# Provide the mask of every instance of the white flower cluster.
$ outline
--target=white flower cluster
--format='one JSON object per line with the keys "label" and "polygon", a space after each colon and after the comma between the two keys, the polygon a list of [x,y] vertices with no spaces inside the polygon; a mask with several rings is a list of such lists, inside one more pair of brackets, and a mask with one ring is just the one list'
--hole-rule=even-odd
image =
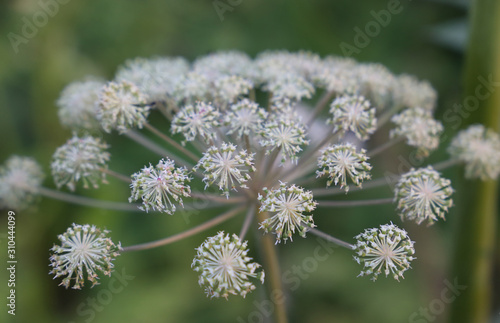
{"label": "white flower cluster", "polygon": [[245,135],[246,136],[254,135],[260,132],[263,127],[263,122],[267,119],[268,113],[255,102],[248,99],[244,99],[230,106],[230,110],[226,113],[224,120],[224,125],[229,127],[228,135],[235,133],[237,134],[237,138],[240,139]]}
{"label": "white flower cluster", "polygon": [[106,150],[110,147],[99,139],[91,136],[79,137],[75,135],[62,146],[57,149],[53,156],[53,160],[51,164],[52,174],[55,183],[59,188],[65,185],[73,192],[76,187],[76,183],[82,181],[84,188],[88,188],[90,183],[93,188],[98,188],[99,182],[106,182],[105,175],[105,170],[107,170],[107,163],[110,158],[110,154]]}
{"label": "white flower cluster", "polygon": [[393,278],[399,281],[399,277],[404,278],[403,273],[410,268],[410,264],[415,258],[414,242],[410,240],[407,232],[391,223],[391,224],[382,225],[378,228],[367,229],[362,233],[355,237],[357,243],[352,247],[355,253],[354,260],[358,263],[364,266],[359,276],[372,276],[371,280],[376,281],[379,275],[383,273],[387,276],[391,274]]}
{"label": "white flower cluster", "polygon": [[430,166],[426,168],[416,169],[412,169],[401,177],[395,188],[395,200],[402,219],[414,220],[418,225],[427,219],[430,226],[440,218],[445,219],[445,214],[453,204],[452,200],[450,197],[453,192],[450,180],[442,178],[439,173]]}
{"label": "white flower cluster", "polygon": [[214,146],[210,147],[195,167],[194,170],[201,168],[204,170],[204,175],[203,182],[205,182],[207,187],[217,181],[220,190],[229,198],[229,190],[236,190],[237,183],[242,188],[248,188],[245,184],[250,178],[249,171],[255,171],[253,160],[253,154],[248,154],[245,150],[235,153],[237,147],[230,143],[222,143],[220,149]]}
{"label": "white flower cluster", "polygon": [[184,144],[188,141],[194,141],[198,135],[208,143],[216,139],[218,134],[214,129],[220,125],[220,113],[209,103],[198,102],[194,105],[188,105],[178,112],[172,122],[171,132],[174,134],[181,133],[184,135],[185,139]]}
{"label": "white flower cluster", "polygon": [[96,116],[105,131],[110,132],[113,128],[121,133],[125,133],[130,129],[135,127],[142,128],[149,113],[149,108],[146,104],[146,97],[139,90],[136,85],[126,81],[121,81],[120,83],[110,82],[102,88],[99,98],[99,104],[96,112]]}
{"label": "white flower cluster", "polygon": [[272,114],[270,120],[264,124],[263,130],[261,130],[261,135],[263,138],[260,142],[261,147],[269,147],[266,153],[269,153],[275,149],[280,149],[281,155],[281,164],[284,164],[288,157],[295,164],[298,160],[298,153],[302,151],[301,146],[308,145],[310,141],[306,139],[306,132],[305,127],[298,116],[289,110],[287,110],[282,113]]}
{"label": "white flower cluster", "polygon": [[126,81],[135,84],[141,92],[145,94],[148,102],[162,100],[166,100],[174,91],[177,79],[186,73],[189,69],[189,62],[183,58],[177,57],[156,57],[150,59],[142,58],[138,58],[126,61],[124,65],[118,69],[115,79],[117,82]]}
{"label": "white flower cluster", "polygon": [[276,233],[276,244],[282,240],[286,242],[289,238],[293,242],[292,236],[298,229],[299,235],[305,238],[308,227],[314,227],[313,216],[304,214],[306,212],[311,213],[316,207],[317,203],[313,199],[312,191],[306,191],[302,188],[294,185],[288,186],[284,183],[280,183],[280,187],[274,190],[270,190],[263,188],[264,195],[259,195],[258,199],[261,203],[260,212],[269,212],[273,214],[259,225],[267,232],[272,231]]}
{"label": "white flower cluster", "polygon": [[160,160],[158,164],[154,167],[151,165],[132,175],[132,182],[131,186],[132,192],[129,201],[141,200],[142,202],[140,209],[147,212],[151,209],[155,211],[163,212],[169,214],[174,214],[176,207],[173,201],[178,202],[182,207],[183,203],[182,197],[189,197],[191,192],[190,186],[187,183],[192,179],[188,176],[186,167],[175,167],[175,162],[167,158]]}
{"label": "white flower cluster", "polygon": [[87,80],[85,81],[72,83],[65,87],[56,103],[59,109],[58,113],[61,124],[62,124],[71,129],[83,129],[90,130],[98,128],[99,124],[95,117],[96,109],[96,103],[98,100],[99,94],[104,84],[103,82],[95,80]]}
{"label": "white flower cluster", "polygon": [[252,258],[248,257],[247,241],[242,241],[235,233],[231,236],[221,231],[215,236],[208,238],[196,249],[197,253],[191,266],[193,270],[199,273],[199,285],[205,288],[206,296],[215,297],[223,297],[227,299],[229,295],[240,295],[244,297],[250,292],[256,288],[254,284],[249,281],[249,278],[257,278],[264,284],[265,272],[259,269],[261,266],[257,263],[251,262]]}
{"label": "white flower cluster", "polygon": [[347,194],[349,187],[347,181],[348,176],[356,186],[361,187],[364,180],[371,179],[370,171],[372,167],[367,161],[368,159],[363,148],[358,153],[355,147],[349,143],[330,146],[322,152],[322,156],[318,158],[318,166],[320,170],[316,171],[317,177],[327,175],[329,178],[326,185],[329,186],[333,183],[337,186],[340,182],[340,189],[344,188]]}
{"label": "white flower cluster", "polygon": [[361,96],[344,95],[336,98],[331,104],[330,113],[334,116],[326,121],[334,126],[334,133],[339,132],[343,134],[348,131],[352,131],[360,140],[367,140],[372,133],[376,130],[375,108],[370,107],[370,102]]}
{"label": "white flower cluster", "polygon": [[92,283],[92,287],[98,284],[98,273],[101,272],[105,275],[110,276],[114,266],[112,262],[120,253],[118,252],[122,249],[120,243],[117,245],[108,237],[109,231],[100,229],[87,224],[83,225],[73,224],[66,232],[58,236],[62,245],[55,245],[51,248],[52,254],[50,258],[52,269],[49,274],[53,274],[54,278],[64,277],[60,285],[68,288],[73,283],[73,289],[81,289],[84,285],[84,275]]}
{"label": "white flower cluster", "polygon": [[410,108],[420,107],[427,111],[431,112],[435,110],[437,99],[437,92],[431,85],[429,82],[416,79],[414,76],[403,74],[398,77],[395,83],[396,89],[394,92],[394,100],[398,106]]}
{"label": "white flower cluster", "polygon": [[500,175],[500,136],[491,130],[486,128],[482,125],[472,125],[467,129],[460,132],[453,140],[448,150],[453,157],[465,163],[466,176],[469,178],[478,178],[482,180],[495,179]]}
{"label": "white flower cluster", "polygon": [[40,187],[44,177],[44,174],[41,167],[34,159],[28,157],[12,156],[5,162],[5,165],[0,166],[0,208],[6,208],[20,210],[27,208],[37,199],[39,187]]}
{"label": "white flower cluster", "polygon": [[239,98],[245,95],[248,95],[251,88],[253,88],[253,83],[250,81],[239,76],[233,75],[229,75],[218,78],[215,82],[216,93],[215,101],[219,102],[220,106],[224,110],[227,105],[235,102]]}
{"label": "white flower cluster", "polygon": [[413,108],[408,108],[401,113],[393,116],[391,120],[396,124],[396,128],[390,131],[390,137],[403,137],[407,139],[407,144],[417,148],[417,154],[424,156],[428,156],[430,151],[435,150],[439,144],[439,138],[444,129],[441,123],[433,118],[431,112],[419,107],[415,107]]}

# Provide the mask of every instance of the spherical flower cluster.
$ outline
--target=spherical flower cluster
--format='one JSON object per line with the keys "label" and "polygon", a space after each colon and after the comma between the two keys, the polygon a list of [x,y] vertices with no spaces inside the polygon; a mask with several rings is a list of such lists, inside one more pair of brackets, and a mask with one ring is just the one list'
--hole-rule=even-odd
{"label": "spherical flower cluster", "polygon": [[12,156],[0,167],[0,208],[5,208],[19,210],[25,209],[32,204],[38,195],[39,189],[43,180],[44,176],[41,166],[33,159],[28,157]]}
{"label": "spherical flower cluster", "polygon": [[371,108],[369,101],[362,96],[344,95],[336,98],[331,104],[330,113],[332,114],[332,118],[327,120],[327,123],[334,125],[334,133],[338,131],[343,134],[348,131],[352,131],[360,140],[367,140],[372,133],[376,130],[375,108]]}
{"label": "spherical flower cluster", "polygon": [[76,187],[76,182],[82,181],[84,188],[88,188],[90,183],[91,187],[98,188],[99,181],[106,182],[105,173],[110,156],[107,150],[109,146],[97,138],[91,136],[79,137],[75,135],[62,146],[57,149],[52,158],[51,169],[55,184],[60,188],[65,184],[70,190],[74,191]]}
{"label": "spherical flower cluster", "polygon": [[272,100],[274,103],[278,102],[296,102],[300,101],[304,98],[311,98],[314,93],[315,93],[314,86],[303,77],[295,74],[290,73],[281,75],[271,80],[265,88],[268,91],[272,93]]}
{"label": "spherical flower cluster", "polygon": [[453,191],[450,180],[441,177],[439,173],[430,166],[426,168],[412,169],[407,173],[402,175],[395,187],[395,200],[398,204],[397,207],[402,220],[406,219],[414,221],[419,224],[426,220],[431,225],[440,218],[445,219],[445,214],[453,204],[452,200],[450,197]]}
{"label": "spherical flower cluster", "polygon": [[218,127],[220,124],[220,113],[209,103],[198,102],[194,105],[187,105],[177,113],[172,121],[171,130],[172,134],[182,133],[185,138],[184,144],[188,141],[194,141],[198,135],[208,143],[216,139],[217,135],[214,128]]}
{"label": "spherical flower cluster", "polygon": [[177,210],[173,200],[183,206],[183,202],[182,197],[189,197],[191,192],[190,186],[186,183],[191,180],[185,167],[175,167],[175,162],[167,158],[160,160],[158,164],[154,167],[151,165],[132,175],[132,182],[130,186],[132,190],[129,202],[139,200],[143,201],[140,209],[147,212],[150,210],[167,213],[171,215]]}
{"label": "spherical flower cluster", "polygon": [[394,93],[393,93],[395,86],[395,76],[384,66],[380,64],[370,63],[366,64],[360,64],[355,66],[353,72],[357,80],[357,84],[355,87],[357,93],[361,94],[374,104],[377,109],[381,110],[387,107],[391,100]]}
{"label": "spherical flower cluster", "polygon": [[197,73],[205,75],[209,78],[217,78],[223,75],[237,75],[248,79],[251,78],[252,70],[252,60],[246,53],[233,50],[231,51],[220,51],[206,55],[197,59],[193,62],[193,70]]}
{"label": "spherical flower cluster", "polygon": [[176,80],[174,88],[172,95],[177,104],[181,106],[185,104],[193,104],[197,101],[204,100],[210,100],[211,98],[210,94],[212,91],[212,86],[210,80],[204,75],[191,71],[181,76]]}
{"label": "spherical flower cluster", "polygon": [[352,58],[334,57],[330,56],[325,58],[323,63],[324,67],[317,71],[314,76],[314,81],[319,87],[324,88],[329,92],[342,93],[354,92],[359,89],[357,77],[353,77],[353,70],[357,63]]}
{"label": "spherical flower cluster", "polygon": [[248,136],[250,135],[259,133],[263,126],[264,121],[267,119],[268,113],[255,102],[248,99],[243,99],[235,104],[231,105],[230,109],[226,114],[224,118],[224,125],[229,127],[227,134],[231,134],[236,133],[239,139],[244,135]]}
{"label": "spherical flower cluster", "polygon": [[407,232],[391,223],[391,224],[382,225],[378,228],[367,229],[362,233],[355,237],[357,243],[352,247],[355,253],[354,260],[359,264],[363,265],[363,269],[359,276],[372,276],[371,280],[376,281],[382,271],[387,277],[390,273],[394,279],[399,281],[399,277],[404,278],[403,273],[410,268],[410,264],[415,258],[414,242],[410,240]]}
{"label": "spherical flower cluster", "polygon": [[266,153],[269,153],[275,149],[279,148],[281,153],[281,164],[284,164],[288,157],[295,164],[298,160],[298,153],[302,150],[301,146],[309,144],[309,140],[306,139],[306,132],[305,127],[301,122],[297,114],[287,109],[282,112],[278,111],[278,115],[273,114],[268,122],[265,123],[260,135],[265,139],[260,141],[260,145],[264,147],[269,147]]}
{"label": "spherical flower cluster", "polygon": [[500,175],[500,136],[490,129],[486,129],[483,125],[472,125],[467,129],[459,132],[450,145],[448,149],[451,156],[465,163],[465,173],[467,178],[478,178],[482,180],[495,179]]}
{"label": "spherical flower cluster", "polygon": [[88,81],[74,82],[65,87],[56,103],[59,109],[58,114],[61,124],[71,129],[81,129],[90,130],[98,128],[99,123],[96,119],[96,104],[101,89],[104,85],[103,82],[95,80],[86,80]]}
{"label": "spherical flower cluster", "polygon": [[217,181],[219,189],[228,197],[230,189],[236,191],[236,185],[242,188],[248,188],[245,183],[251,178],[248,172],[255,171],[253,154],[249,154],[244,150],[235,153],[237,147],[230,143],[222,143],[220,148],[213,146],[209,148],[200,160],[194,169],[202,168],[204,172],[204,176],[203,180],[206,184],[205,188]]}
{"label": "spherical flower cluster", "polygon": [[439,138],[444,129],[441,123],[433,118],[431,111],[418,107],[406,109],[401,113],[393,116],[391,120],[396,124],[396,128],[390,131],[390,137],[405,137],[408,145],[418,148],[417,154],[423,156],[428,156],[430,151],[435,150],[439,145]]}
{"label": "spherical flower cluster", "polygon": [[85,274],[88,281],[92,283],[92,287],[98,284],[98,276],[99,272],[110,277],[114,267],[112,262],[119,254],[122,245],[119,242],[117,246],[108,236],[109,230],[103,230],[87,224],[83,225],[73,224],[66,232],[58,236],[62,245],[55,245],[51,248],[52,254],[50,258],[52,269],[49,274],[55,275],[54,279],[60,277],[64,277],[60,285],[68,288],[74,280],[73,289],[80,289],[84,286]]}
{"label": "spherical flower cluster", "polygon": [[255,60],[255,67],[257,71],[256,78],[262,83],[266,83],[271,82],[285,74],[294,74],[302,77],[309,81],[311,81],[316,73],[322,69],[322,61],[318,55],[310,52],[303,51],[295,53],[291,53],[287,51],[274,51],[270,50],[259,54]]}
{"label": "spherical flower cluster", "polygon": [[230,76],[223,76],[219,78],[215,81],[216,95],[215,101],[220,101],[221,107],[225,108],[229,104],[233,103],[239,98],[244,95],[246,96],[253,87],[252,82],[239,76],[232,75]]}
{"label": "spherical flower cluster", "polygon": [[140,92],[136,85],[126,81],[122,81],[118,83],[110,82],[101,89],[96,115],[106,133],[114,129],[120,133],[124,133],[133,127],[142,128],[149,113],[149,107],[146,105],[147,101],[145,95]]}
{"label": "spherical flower cluster", "polygon": [[317,203],[313,199],[312,191],[306,191],[302,188],[294,185],[288,186],[284,183],[280,183],[280,188],[272,190],[263,187],[264,196],[259,194],[258,199],[261,203],[260,212],[268,212],[273,213],[270,217],[260,223],[260,228],[264,229],[266,233],[272,231],[276,234],[276,244],[282,240],[287,241],[288,239],[293,240],[292,236],[297,229],[300,236],[305,238],[308,227],[315,227],[312,215],[304,215],[305,212],[312,212],[316,207]]}
{"label": "spherical flower cluster", "polygon": [[199,273],[199,285],[205,288],[207,296],[219,298],[223,297],[227,299],[229,295],[239,295],[244,297],[250,292],[256,288],[254,284],[250,282],[250,278],[257,278],[264,284],[265,272],[259,269],[261,266],[257,263],[251,262],[252,258],[248,257],[247,241],[242,242],[236,234],[231,235],[220,232],[215,236],[209,237],[196,249],[197,253],[191,266],[193,270]]}
{"label": "spherical flower cluster", "polygon": [[395,85],[396,89],[393,94],[394,96],[393,100],[398,106],[410,108],[419,107],[431,112],[435,110],[437,99],[437,92],[428,81],[421,81],[410,75],[403,74],[398,76]]}
{"label": "spherical flower cluster", "polygon": [[127,81],[136,85],[142,93],[146,95],[148,102],[160,100],[166,100],[168,95],[173,93],[177,79],[186,73],[189,69],[189,64],[186,59],[179,57],[156,57],[151,59],[139,58],[126,61],[124,65],[117,71],[115,78],[117,82],[123,81]]}
{"label": "spherical flower cluster", "polygon": [[318,159],[318,166],[320,170],[316,171],[317,177],[328,175],[327,187],[333,183],[337,186],[340,182],[340,189],[344,188],[347,194],[349,188],[347,181],[348,176],[356,186],[361,187],[364,180],[371,179],[370,170],[372,169],[371,165],[367,162],[368,158],[365,154],[366,152],[363,148],[358,152],[356,151],[356,147],[349,143],[330,146],[321,152],[321,155]]}

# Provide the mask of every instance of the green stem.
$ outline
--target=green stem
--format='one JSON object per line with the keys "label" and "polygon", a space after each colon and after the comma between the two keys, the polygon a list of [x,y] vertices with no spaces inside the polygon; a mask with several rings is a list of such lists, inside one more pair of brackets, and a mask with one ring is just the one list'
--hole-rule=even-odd
{"label": "green stem", "polygon": [[332,90],[332,91],[325,92],[316,105],[314,109],[311,114],[311,116],[307,122],[307,126],[309,127],[313,124],[315,119],[323,110],[336,93],[336,92]]}
{"label": "green stem", "polygon": [[125,211],[144,212],[138,209],[139,204],[133,204],[117,202],[108,201],[104,201],[86,197],[70,194],[47,188],[43,187],[38,188],[40,195],[50,198],[66,202],[84,206],[112,210]]}
{"label": "green stem", "polygon": [[[271,234],[264,234],[260,240],[264,258],[266,281],[269,282],[269,295],[282,295],[282,297],[275,297],[282,300],[279,302],[275,302],[275,309],[274,314],[276,323],[287,323],[288,321],[285,305],[285,296],[282,283],[282,277],[280,269],[278,257],[276,249],[275,240]],[[259,223],[265,220],[268,216],[267,212],[262,212],[257,214],[257,220]]]}
{"label": "green stem", "polygon": [[206,230],[233,217],[239,213],[244,210],[244,206],[228,211],[208,221],[190,229],[185,231],[166,238],[150,242],[126,247],[123,248],[123,252],[145,250],[167,245],[168,244],[184,239]]}
{"label": "green stem", "polygon": [[347,249],[352,250],[354,246],[346,242],[327,234],[321,231],[314,228],[309,228],[308,231],[315,235],[324,239]]}
{"label": "green stem", "polygon": [[157,144],[150,139],[145,136],[134,130],[131,130],[123,134],[140,145],[161,156],[164,157],[166,156],[174,160],[178,164],[184,165],[188,168],[192,168],[193,165],[178,157],[174,155]]}
{"label": "green stem", "polygon": [[169,151],[166,150],[146,137],[135,130],[131,130],[123,134],[127,137],[142,146],[143,146],[153,152],[159,154],[157,155],[165,156],[169,155]]}
{"label": "green stem", "polygon": [[398,112],[398,111],[403,107],[399,105],[395,105],[388,110],[382,113],[377,119],[377,130],[382,129],[383,126],[390,120],[392,116]]}
{"label": "green stem", "polygon": [[365,206],[376,205],[389,204],[393,202],[394,198],[389,198],[374,199],[366,200],[360,200],[338,201],[317,201],[318,203],[317,207],[350,207]]}
{"label": "green stem", "polygon": [[396,144],[402,141],[403,141],[404,138],[400,137],[399,138],[395,138],[390,140],[383,144],[373,149],[366,154],[368,157],[372,158],[378,154],[382,152]]}
{"label": "green stem", "polygon": [[[497,223],[498,183],[494,181],[473,181],[466,184],[467,193],[463,197],[463,205],[458,216],[458,234],[456,238],[453,265],[450,279],[456,279],[459,285],[467,286],[451,305],[450,322],[489,322],[492,314],[493,262],[493,255],[498,241],[496,235]],[[472,2],[469,42],[466,55],[465,82],[465,89],[464,98],[475,98],[478,103],[476,112],[470,115],[467,120],[468,124],[479,122],[498,132],[500,119],[500,90],[494,88],[496,82],[500,81],[500,1],[492,0],[476,0]]]}
{"label": "green stem", "polygon": [[449,159],[430,165],[436,170],[443,170],[456,165],[460,163],[460,160],[456,159]]}
{"label": "green stem", "polygon": [[108,175],[116,178],[119,180],[129,184],[131,183],[131,178],[127,176],[111,170],[106,168],[101,168],[100,170]]}
{"label": "green stem", "polygon": [[[357,190],[373,188],[388,185],[398,180],[394,178],[382,177],[375,180],[371,180],[363,184],[363,186],[361,187],[356,186],[349,189],[349,192],[357,191]],[[312,192],[315,197],[324,196],[331,196],[342,193],[345,193],[345,190],[338,187],[331,188],[313,189]]]}
{"label": "green stem", "polygon": [[244,202],[247,199],[243,196],[227,197],[205,193],[192,192],[190,196],[193,198],[198,198],[204,200],[208,200],[224,204],[232,204]]}
{"label": "green stem", "polygon": [[173,139],[163,133],[148,123],[144,123],[145,129],[146,128],[157,136],[162,139],[176,149],[181,152],[188,157],[193,161],[196,163],[200,158],[198,157],[190,151],[178,143]]}
{"label": "green stem", "polygon": [[255,203],[252,203],[248,209],[242,228],[239,234],[239,238],[242,240],[244,240],[244,238],[250,226],[255,215],[256,206]]}

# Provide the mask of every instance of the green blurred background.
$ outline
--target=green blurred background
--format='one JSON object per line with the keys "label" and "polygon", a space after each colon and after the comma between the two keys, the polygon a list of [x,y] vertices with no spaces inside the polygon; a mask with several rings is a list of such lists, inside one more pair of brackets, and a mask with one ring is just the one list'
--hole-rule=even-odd
{"label": "green blurred background", "polygon": [[[341,55],[340,42],[353,44],[355,26],[361,28],[374,19],[370,11],[386,10],[389,0],[332,1],[328,0],[233,1],[230,11],[224,12],[222,21],[211,1],[109,1],[69,1],[59,5],[58,12],[25,43],[19,44],[17,54],[7,36],[11,32],[20,35],[27,18],[29,22],[41,8],[38,0],[3,1],[0,8],[0,158],[2,162],[12,154],[34,156],[49,175],[51,154],[72,135],[58,123],[55,101],[65,84],[92,74],[111,80],[117,67],[129,58],[161,55],[194,58],[220,49],[239,49],[253,56],[266,49],[309,50],[322,55]],[[178,232],[210,218],[215,211],[202,211],[191,216],[172,216],[117,212],[81,207],[45,199],[36,207],[17,214],[17,322],[259,322],[260,316],[254,313],[266,297],[264,288],[259,288],[244,300],[234,297],[228,301],[207,299],[197,283],[197,276],[190,268],[195,248],[209,235],[221,230],[239,232],[242,218],[237,219],[186,240],[158,249],[121,255],[114,263],[118,272],[134,276],[120,292],[108,294],[110,278],[102,278],[100,286],[82,291],[66,290],[48,275],[48,250],[71,223],[91,223],[111,229],[113,240],[128,245],[158,239]],[[390,279],[380,279],[375,283],[365,278],[356,278],[360,269],[349,251],[338,248],[299,284],[285,283],[291,322],[408,322],[411,315],[440,298],[446,280],[453,281],[449,269],[456,215],[460,208],[462,194],[456,194],[458,206],[452,209],[446,221],[429,228],[403,223],[416,243],[418,260],[400,283]],[[402,10],[354,58],[361,61],[381,62],[395,73],[408,73],[430,81],[439,93],[438,119],[455,103],[461,102],[461,82],[463,62],[462,40],[463,32],[439,33],[438,26],[466,18],[467,7],[439,1],[401,1]],[[320,210],[314,215],[318,227],[331,234],[348,241],[365,228],[393,221],[400,224],[392,205],[351,209]],[[103,136],[112,146],[111,169],[129,174],[158,157],[124,138],[107,134]],[[280,259],[283,272],[306,264],[319,244],[315,237],[279,246]],[[78,190],[83,195],[124,202],[129,196],[128,186],[110,178],[110,184],[93,191]],[[396,172],[401,161],[394,155],[374,158],[373,164],[383,163],[386,170]],[[390,188],[364,194],[352,193],[352,198],[391,196]],[[446,138],[441,150],[430,155],[429,163],[445,159]],[[444,322],[449,304],[445,305],[434,321]],[[0,216],[0,233],[5,233],[6,209]],[[445,176],[454,180],[461,169],[444,171]],[[9,321],[11,317],[1,310],[0,321]],[[410,150],[402,147],[399,156],[409,156]],[[453,185],[458,190],[466,190],[464,182]],[[48,175],[44,186],[55,187]],[[92,309],[91,301],[99,297],[101,301]],[[454,133],[459,129],[448,129],[445,138]],[[386,132],[374,139],[383,142]],[[250,235],[250,247],[255,247],[254,238]],[[2,278],[0,290],[4,293],[5,284]],[[3,265],[5,254],[2,250],[0,257]],[[6,240],[0,235],[2,248]],[[382,168],[374,177],[384,174]]]}

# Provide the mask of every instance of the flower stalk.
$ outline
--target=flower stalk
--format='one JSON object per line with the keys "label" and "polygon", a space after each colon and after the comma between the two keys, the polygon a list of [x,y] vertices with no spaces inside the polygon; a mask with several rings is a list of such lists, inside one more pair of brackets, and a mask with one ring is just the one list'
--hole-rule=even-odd
{"label": "flower stalk", "polygon": [[[461,209],[454,253],[454,258],[452,270],[452,277],[457,277],[458,281],[468,287],[458,299],[451,304],[450,322],[486,322],[490,320],[492,301],[492,290],[493,286],[492,275],[494,250],[498,248],[497,222],[498,184],[496,180],[468,182],[467,201]],[[470,13],[471,28],[466,55],[465,82],[465,90],[464,97],[476,97],[477,90],[481,84],[478,77],[487,78],[497,82],[500,80],[500,1],[477,0],[472,3],[472,9]],[[466,123],[480,122],[497,132],[500,128],[500,91],[490,91],[487,97],[479,101],[477,112],[468,119]]]}

